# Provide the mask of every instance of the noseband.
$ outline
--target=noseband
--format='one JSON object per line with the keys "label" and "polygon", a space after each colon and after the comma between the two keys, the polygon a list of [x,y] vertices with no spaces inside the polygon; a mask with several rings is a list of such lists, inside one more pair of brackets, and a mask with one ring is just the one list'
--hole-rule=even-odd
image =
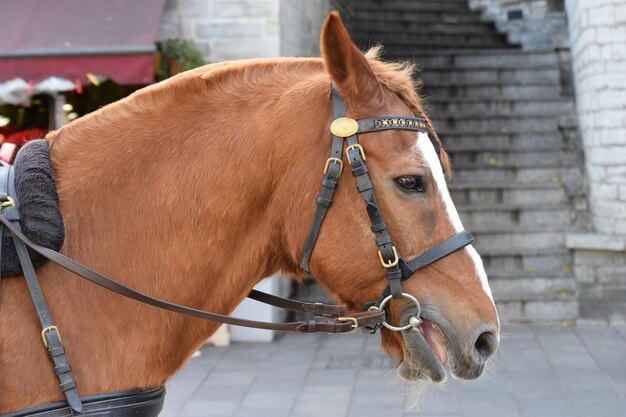
{"label": "noseband", "polygon": [[[325,162],[321,191],[316,200],[317,204],[311,229],[307,238],[300,264],[303,269],[310,273],[310,260],[326,214],[331,205],[333,196],[343,169],[343,156],[344,138],[346,142],[347,160],[351,167],[351,171],[357,182],[357,189],[364,201],[374,236],[380,262],[385,271],[388,284],[376,302],[368,302],[363,309],[384,309],[390,299],[409,298],[416,306],[418,311],[416,315],[417,322],[403,327],[392,326],[386,322],[381,323],[392,330],[403,330],[419,322],[420,305],[416,299],[402,290],[402,282],[414,275],[417,270],[434,262],[470,244],[473,238],[469,231],[463,231],[437,244],[410,261],[406,261],[394,245],[376,199],[373,186],[368,171],[364,149],[359,143],[357,134],[390,130],[408,130],[427,133],[425,120],[417,117],[385,116],[355,120],[348,117],[345,102],[333,84],[332,88],[333,120],[329,128],[332,134],[331,156]],[[440,145],[437,141],[432,143],[439,155]],[[373,331],[381,326],[374,326]]]}

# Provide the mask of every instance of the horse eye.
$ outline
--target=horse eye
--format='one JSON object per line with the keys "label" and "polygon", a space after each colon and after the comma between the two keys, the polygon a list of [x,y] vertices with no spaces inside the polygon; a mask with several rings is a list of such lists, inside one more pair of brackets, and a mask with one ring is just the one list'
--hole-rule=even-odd
{"label": "horse eye", "polygon": [[400,177],[395,180],[396,184],[403,192],[414,193],[422,193],[426,192],[426,184],[421,176],[405,176],[404,177]]}

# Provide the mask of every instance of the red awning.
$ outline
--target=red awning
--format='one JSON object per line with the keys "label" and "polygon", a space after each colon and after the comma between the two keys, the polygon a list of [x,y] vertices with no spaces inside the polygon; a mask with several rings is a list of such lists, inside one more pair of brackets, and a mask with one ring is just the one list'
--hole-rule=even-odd
{"label": "red awning", "polygon": [[155,39],[160,23],[165,0],[1,0],[0,9],[4,18],[0,27],[0,82],[17,77],[36,82],[52,76],[85,81],[87,73],[106,76],[121,84],[147,84],[154,81],[154,67]]}

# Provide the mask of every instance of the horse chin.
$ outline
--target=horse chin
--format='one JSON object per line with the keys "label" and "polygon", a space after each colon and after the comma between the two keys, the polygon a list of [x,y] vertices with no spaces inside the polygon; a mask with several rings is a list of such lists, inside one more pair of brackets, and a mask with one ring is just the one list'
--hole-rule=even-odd
{"label": "horse chin", "polygon": [[[404,340],[403,348],[404,356],[402,361],[398,366],[396,371],[401,378],[407,381],[427,380],[436,383],[441,383],[445,382],[447,378],[446,365],[448,358],[444,335],[440,331],[438,327],[428,320],[423,319],[423,323],[419,329],[410,328],[401,332]],[[402,316],[401,323],[407,324],[409,319],[414,313],[414,311],[408,310]]]}

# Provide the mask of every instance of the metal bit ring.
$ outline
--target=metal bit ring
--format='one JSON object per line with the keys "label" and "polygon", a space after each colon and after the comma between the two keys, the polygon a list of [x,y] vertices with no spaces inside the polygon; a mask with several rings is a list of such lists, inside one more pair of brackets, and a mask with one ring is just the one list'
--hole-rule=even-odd
{"label": "metal bit ring", "polygon": [[[402,297],[406,298],[413,302],[417,308],[417,312],[415,318],[421,321],[419,318],[421,314],[421,308],[420,304],[416,298],[410,294],[406,293],[402,293]],[[394,331],[401,331],[409,329],[414,326],[409,319],[409,324],[401,327],[389,325],[385,320],[381,323],[388,329]],[[393,298],[391,294],[384,299],[378,307],[381,310],[383,310],[386,304]]]}

